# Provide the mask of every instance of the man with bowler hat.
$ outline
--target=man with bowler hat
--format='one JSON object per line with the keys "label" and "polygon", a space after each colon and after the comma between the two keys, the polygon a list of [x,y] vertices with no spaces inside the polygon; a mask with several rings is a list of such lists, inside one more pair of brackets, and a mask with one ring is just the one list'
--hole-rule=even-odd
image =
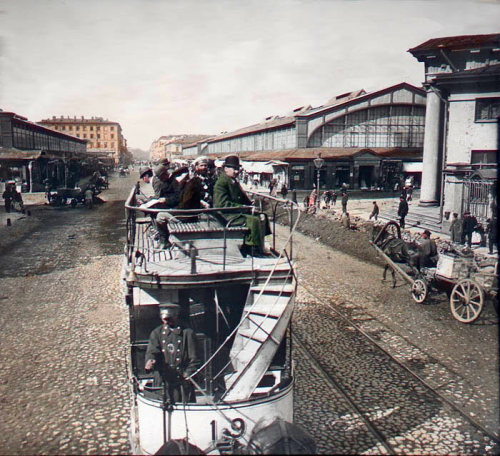
{"label": "man with bowler hat", "polygon": [[[248,206],[253,204],[241,187],[237,179],[240,168],[239,158],[234,155],[226,157],[223,167],[223,171],[214,186],[214,207],[221,208]],[[271,234],[269,223],[265,214],[253,215],[242,214],[239,218],[234,221],[233,225],[240,225],[245,224],[250,231],[245,238],[245,243],[242,249],[242,253],[244,256],[251,251],[257,254],[264,254],[264,242],[266,234]]]}

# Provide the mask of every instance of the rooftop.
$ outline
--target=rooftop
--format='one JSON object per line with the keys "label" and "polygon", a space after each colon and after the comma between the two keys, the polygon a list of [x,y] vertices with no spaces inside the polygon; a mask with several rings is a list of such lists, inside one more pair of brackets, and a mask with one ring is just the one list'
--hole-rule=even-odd
{"label": "rooftop", "polygon": [[500,33],[494,33],[496,34],[473,35],[466,35],[446,37],[437,38],[433,38],[407,51],[411,53],[421,53],[427,51],[431,51],[443,49],[450,50],[464,50],[484,48],[500,48]]}

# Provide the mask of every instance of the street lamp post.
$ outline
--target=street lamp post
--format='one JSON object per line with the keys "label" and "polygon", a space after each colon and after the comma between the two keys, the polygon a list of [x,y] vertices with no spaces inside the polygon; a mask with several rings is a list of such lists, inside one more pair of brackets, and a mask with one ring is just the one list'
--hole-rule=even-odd
{"label": "street lamp post", "polygon": [[324,159],[321,158],[321,154],[318,154],[318,157],[313,161],[316,168],[317,174],[317,187],[316,185],[317,196],[316,203],[317,201],[317,206],[319,209],[320,203],[320,171],[324,164]]}

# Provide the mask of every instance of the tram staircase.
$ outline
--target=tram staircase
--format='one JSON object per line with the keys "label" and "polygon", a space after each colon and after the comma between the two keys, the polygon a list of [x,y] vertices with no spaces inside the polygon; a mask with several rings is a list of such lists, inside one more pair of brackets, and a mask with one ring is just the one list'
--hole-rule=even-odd
{"label": "tram staircase", "polygon": [[[409,212],[405,218],[405,223],[406,227],[418,227],[424,229],[428,229],[433,232],[441,232],[442,227],[441,225],[439,212],[438,208],[430,207],[422,207],[412,204],[409,209]],[[388,210],[384,211],[379,214],[379,219],[386,220],[396,220],[399,224],[399,218],[398,214],[399,201],[391,206]]]}
{"label": "tram staircase", "polygon": [[271,280],[267,285],[264,278],[256,280],[250,288],[246,303],[244,308],[240,326],[236,334],[230,354],[230,358],[234,371],[225,376],[226,390],[224,401],[244,400],[249,398],[267,371],[285,334],[292,314],[296,285],[293,275],[279,280]]}

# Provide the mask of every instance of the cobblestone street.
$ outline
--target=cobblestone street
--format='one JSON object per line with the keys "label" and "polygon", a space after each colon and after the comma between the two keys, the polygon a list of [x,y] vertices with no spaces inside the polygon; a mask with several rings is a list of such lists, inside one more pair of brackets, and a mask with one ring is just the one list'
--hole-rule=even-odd
{"label": "cobblestone street", "polygon": [[[339,377],[343,386],[360,403],[369,408],[372,419],[390,435],[389,443],[405,454],[494,453],[494,445],[489,437],[477,429],[447,403],[439,400],[417,381],[409,378],[380,354],[372,354],[373,344],[354,336],[354,324],[402,363],[492,434],[498,431],[498,319],[492,305],[487,305],[478,321],[471,325],[461,324],[452,318],[447,303],[438,297],[425,305],[414,305],[407,285],[391,289],[389,283],[381,283],[381,267],[327,247],[313,238],[296,233],[294,251],[300,283],[293,328],[301,344],[294,344],[296,363],[295,420],[313,435],[322,454],[341,453],[387,454],[386,449],[364,426],[314,363],[310,353],[321,362],[325,372]],[[128,429],[131,397],[127,375],[128,343],[128,320],[120,286],[123,250],[125,239],[123,201],[138,176],[133,172],[129,178],[112,178],[110,189],[103,194],[104,203],[91,210],[39,206],[33,209],[33,216],[0,229],[0,237],[6,240],[9,228],[18,230],[18,243],[0,244],[1,363],[0,388],[2,409],[0,453],[16,454],[129,454]],[[288,229],[278,226],[278,238],[283,238]],[[340,312],[354,322],[349,325],[335,312]],[[405,384],[414,392],[405,396]],[[343,229],[332,223],[332,230]]]}
{"label": "cobblestone street", "polygon": [[[21,242],[9,246],[2,254],[0,262],[1,348],[2,373],[0,379],[2,414],[0,429],[3,437],[0,452],[14,454],[100,454],[129,452],[128,427],[130,404],[126,363],[127,358],[128,326],[119,283],[124,239],[123,218],[123,200],[132,183],[116,179],[104,197],[109,201],[91,210],[43,207],[37,209],[29,223],[39,228],[24,235]],[[21,225],[29,220],[19,220],[11,228],[22,229]]]}

